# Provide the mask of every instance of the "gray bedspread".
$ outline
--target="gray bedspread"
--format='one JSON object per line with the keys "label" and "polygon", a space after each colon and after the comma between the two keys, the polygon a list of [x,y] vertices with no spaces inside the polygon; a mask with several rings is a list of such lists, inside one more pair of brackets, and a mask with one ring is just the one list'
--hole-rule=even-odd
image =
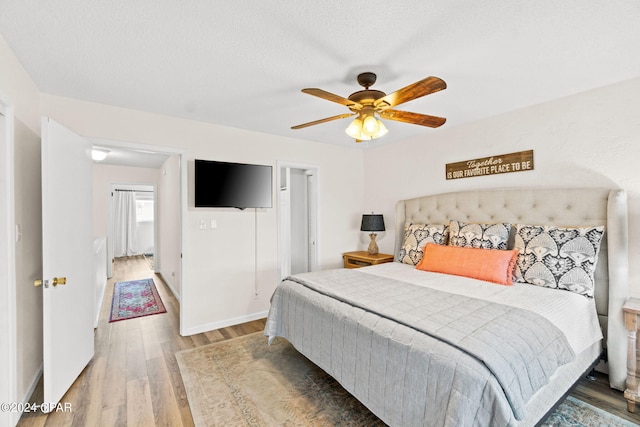
{"label": "gray bedspread", "polygon": [[421,425],[505,425],[524,416],[526,403],[533,394],[546,383],[558,367],[573,360],[575,356],[563,333],[546,319],[529,311],[432,289],[347,269],[341,269],[296,275],[288,278],[279,285],[273,296],[264,335],[285,337],[303,354],[331,375],[387,424],[400,426]]}

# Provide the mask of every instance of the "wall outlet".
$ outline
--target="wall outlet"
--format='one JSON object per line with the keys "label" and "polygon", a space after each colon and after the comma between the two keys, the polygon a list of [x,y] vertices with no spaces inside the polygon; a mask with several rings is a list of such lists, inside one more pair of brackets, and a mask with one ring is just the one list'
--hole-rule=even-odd
{"label": "wall outlet", "polygon": [[207,221],[205,220],[200,220],[200,222],[199,229],[202,230],[206,230],[207,228]]}

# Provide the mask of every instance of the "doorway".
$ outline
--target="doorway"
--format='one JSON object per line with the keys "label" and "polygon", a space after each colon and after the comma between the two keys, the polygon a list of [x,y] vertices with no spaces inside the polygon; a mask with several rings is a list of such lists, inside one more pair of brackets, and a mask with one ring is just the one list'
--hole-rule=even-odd
{"label": "doorway", "polygon": [[[187,290],[181,286],[186,280],[186,273],[181,266],[187,258],[185,251],[187,199],[187,162],[184,149],[145,145],[136,143],[93,138],[92,142],[95,147],[103,148],[109,151],[107,158],[100,163],[107,166],[120,167],[119,170],[109,170],[100,175],[99,182],[101,190],[97,190],[97,196],[105,202],[94,209],[94,216],[98,210],[104,214],[104,218],[100,218],[103,227],[97,235],[108,236],[112,231],[111,193],[115,193],[116,189],[134,190],[140,201],[140,210],[136,209],[136,216],[144,222],[139,230],[146,236],[153,235],[153,243],[144,246],[142,255],[153,255],[153,270],[160,275],[179,301]],[[153,199],[143,200],[143,194],[153,195]],[[107,262],[110,277],[112,273],[112,262]],[[106,259],[112,260],[113,253],[110,248]],[[132,166],[129,172],[121,166]]]}
{"label": "doorway", "polygon": [[[158,265],[157,230],[157,205],[156,201],[157,195],[156,185],[152,184],[146,185],[142,184],[112,184],[109,210],[110,214],[110,226],[108,232],[108,242],[113,242],[108,245],[109,260],[119,257],[137,255],[143,255],[148,261],[154,271],[159,271]],[[111,262],[108,262],[108,277],[112,277]]]}
{"label": "doorway", "polygon": [[314,271],[318,270],[318,176],[319,172],[316,166],[278,162],[278,192],[277,198],[279,229],[279,255],[280,279],[292,274]]}

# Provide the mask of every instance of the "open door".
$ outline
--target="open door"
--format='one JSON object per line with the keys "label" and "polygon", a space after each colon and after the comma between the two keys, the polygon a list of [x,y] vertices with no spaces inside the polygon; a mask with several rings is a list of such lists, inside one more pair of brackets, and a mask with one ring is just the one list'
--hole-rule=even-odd
{"label": "open door", "polygon": [[277,194],[278,212],[279,252],[280,274],[281,279],[293,274],[316,271],[318,267],[318,201],[317,182],[318,168],[314,166],[307,166],[278,162],[278,182],[279,190]]}
{"label": "open door", "polygon": [[44,336],[43,365],[44,400],[46,404],[58,403],[94,355],[93,306],[94,292],[92,246],[92,174],[91,143],[47,117],[42,118],[42,186],[43,280],[39,283],[43,288],[43,332]]}

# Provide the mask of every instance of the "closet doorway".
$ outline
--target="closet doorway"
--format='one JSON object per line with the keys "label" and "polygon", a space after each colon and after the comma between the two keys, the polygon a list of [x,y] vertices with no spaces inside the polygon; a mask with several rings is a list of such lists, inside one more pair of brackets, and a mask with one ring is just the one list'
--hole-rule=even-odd
{"label": "closet doorway", "polygon": [[277,168],[278,174],[277,180],[278,188],[277,199],[279,228],[279,255],[280,277],[282,279],[291,274],[314,271],[318,270],[318,255],[319,251],[318,232],[318,168],[315,166],[278,162]]}
{"label": "closet doorway", "polygon": [[[142,255],[147,259],[153,271],[157,270],[154,266],[158,265],[157,254],[157,228],[156,185],[126,184],[112,184],[110,203],[110,224],[108,241],[113,242],[109,247],[109,259],[138,255]],[[108,277],[112,276],[112,271],[108,271]],[[107,263],[110,268],[111,263]]]}

